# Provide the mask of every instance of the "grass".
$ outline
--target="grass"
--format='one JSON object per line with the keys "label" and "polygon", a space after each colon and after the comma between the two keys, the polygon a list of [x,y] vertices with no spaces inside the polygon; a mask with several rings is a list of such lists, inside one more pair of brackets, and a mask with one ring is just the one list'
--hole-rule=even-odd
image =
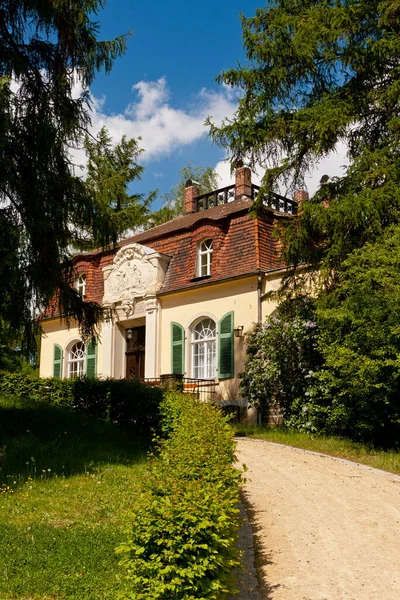
{"label": "grass", "polygon": [[124,531],[132,520],[131,513],[135,496],[139,489],[139,480],[146,467],[146,444],[128,432],[120,431],[111,425],[79,413],[42,404],[34,404],[0,396],[0,599],[112,599],[125,585],[125,572],[119,568],[114,548],[126,538]]}
{"label": "grass", "polygon": [[312,436],[308,434],[289,430],[282,427],[265,428],[240,424],[234,426],[236,435],[252,437],[308,450],[322,453],[342,458],[397,474],[400,474],[400,453],[396,451],[389,451],[376,449],[342,438],[318,436]]}

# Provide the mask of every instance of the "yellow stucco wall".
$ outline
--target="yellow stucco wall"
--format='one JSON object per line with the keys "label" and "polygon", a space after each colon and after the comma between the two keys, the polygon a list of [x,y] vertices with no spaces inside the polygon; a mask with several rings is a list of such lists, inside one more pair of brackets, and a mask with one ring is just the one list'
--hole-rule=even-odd
{"label": "yellow stucco wall", "polygon": [[[171,373],[171,322],[177,322],[184,328],[186,333],[185,362],[185,376],[191,377],[190,352],[190,336],[189,329],[194,320],[203,315],[212,317],[218,322],[227,312],[234,311],[234,327],[244,326],[243,334],[249,331],[258,319],[258,279],[256,275],[247,278],[214,285],[200,289],[186,291],[161,297],[160,350],[159,364],[161,373]],[[244,338],[234,338],[235,377],[243,370],[245,355],[245,349]],[[277,274],[263,281],[262,293],[279,287],[281,274]],[[277,300],[266,300],[262,301],[262,321],[277,308]]]}
{"label": "yellow stucco wall", "polygon": [[[189,329],[194,320],[202,316],[209,316],[218,322],[227,312],[234,311],[234,328],[242,324],[245,333],[257,319],[257,277],[250,277],[245,279],[233,281],[199,289],[186,291],[161,297],[161,320],[160,345],[161,353],[159,362],[161,373],[171,373],[171,322],[177,322],[185,329],[187,341],[189,341]],[[243,338],[235,338],[234,356],[235,360],[235,374],[242,370],[244,361],[244,347]],[[185,362],[186,377],[191,377],[190,364],[190,346],[186,342],[185,354],[188,358]]]}
{"label": "yellow stucco wall", "polygon": [[[271,292],[275,292],[279,289],[281,282],[282,272],[276,272],[278,273],[268,275],[264,278],[262,288],[262,296]],[[266,317],[272,314],[274,310],[276,310],[278,303],[276,296],[272,296],[272,298],[268,297],[263,299],[262,304],[262,311],[261,309],[262,317],[262,322],[264,322]]]}
{"label": "yellow stucco wall", "polygon": [[[183,291],[178,293],[159,297],[159,305],[155,336],[156,342],[157,366],[153,376],[171,373],[171,322],[178,322],[186,331],[185,366],[185,376],[191,377],[191,367],[190,328],[194,321],[202,316],[212,317],[217,323],[227,312],[234,311],[234,327],[244,326],[243,334],[249,331],[258,318],[258,279],[256,275],[242,279],[208,286],[200,289]],[[145,323],[145,317],[131,321],[127,321],[99,328],[97,355],[97,375],[113,376],[117,378],[125,376],[125,328]],[[68,348],[73,341],[81,338],[76,324],[72,324],[69,330],[57,319],[42,322],[44,334],[42,338],[40,364],[40,376],[50,378],[53,374],[53,351],[55,342],[62,347],[64,355],[63,366],[63,377],[67,376],[67,364],[66,357]],[[234,357],[235,377],[243,370],[246,350],[244,339],[234,337]],[[281,273],[263,278],[262,294],[279,288]],[[262,303],[262,320],[276,309],[277,300],[264,299]],[[146,354],[151,349],[146,347]]]}
{"label": "yellow stucco wall", "polygon": [[[77,325],[72,323],[70,329],[67,328],[65,323],[61,323],[58,319],[43,321],[42,325],[43,333],[41,342],[40,363],[40,377],[53,377],[53,360],[54,344],[58,344],[63,349],[63,377],[66,377],[67,369],[66,353],[68,348],[74,340],[81,340]],[[101,376],[101,367],[103,363],[103,346],[101,338],[101,330],[98,338],[97,355],[97,374]]]}

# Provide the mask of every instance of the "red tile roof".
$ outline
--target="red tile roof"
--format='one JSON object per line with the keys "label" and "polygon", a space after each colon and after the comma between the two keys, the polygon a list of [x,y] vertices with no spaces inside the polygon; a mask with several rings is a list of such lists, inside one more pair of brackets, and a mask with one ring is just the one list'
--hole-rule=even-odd
{"label": "red tile roof", "polygon": [[[204,211],[185,214],[151,229],[136,234],[119,242],[116,248],[101,249],[75,256],[75,263],[78,270],[85,267],[87,274],[87,299],[101,303],[104,289],[102,268],[111,262],[118,249],[132,243],[139,243],[171,257],[163,286],[159,293],[169,293],[180,290],[196,288],[216,282],[247,275],[261,271],[267,271],[283,266],[279,256],[277,241],[272,234],[276,219],[284,215],[267,210],[261,216],[253,217],[249,212],[252,202],[249,198],[243,197],[230,203],[210,208]],[[205,278],[196,278],[196,259],[198,243],[205,238],[213,238],[213,253],[211,275]]]}

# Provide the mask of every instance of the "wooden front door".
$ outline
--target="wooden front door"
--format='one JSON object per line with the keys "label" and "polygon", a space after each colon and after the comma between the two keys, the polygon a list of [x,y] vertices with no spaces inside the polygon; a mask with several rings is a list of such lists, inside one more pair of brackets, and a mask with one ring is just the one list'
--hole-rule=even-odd
{"label": "wooden front door", "polygon": [[132,339],[127,340],[126,359],[126,379],[144,379],[145,371],[145,326],[139,326],[141,327],[132,328]]}

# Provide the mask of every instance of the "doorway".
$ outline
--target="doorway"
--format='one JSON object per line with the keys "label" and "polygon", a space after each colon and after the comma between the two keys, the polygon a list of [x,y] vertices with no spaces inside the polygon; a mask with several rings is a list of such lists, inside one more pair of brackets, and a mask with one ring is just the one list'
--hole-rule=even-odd
{"label": "doorway", "polygon": [[130,328],[130,339],[127,339],[126,344],[126,379],[138,379],[143,380],[145,375],[145,326],[136,327]]}

